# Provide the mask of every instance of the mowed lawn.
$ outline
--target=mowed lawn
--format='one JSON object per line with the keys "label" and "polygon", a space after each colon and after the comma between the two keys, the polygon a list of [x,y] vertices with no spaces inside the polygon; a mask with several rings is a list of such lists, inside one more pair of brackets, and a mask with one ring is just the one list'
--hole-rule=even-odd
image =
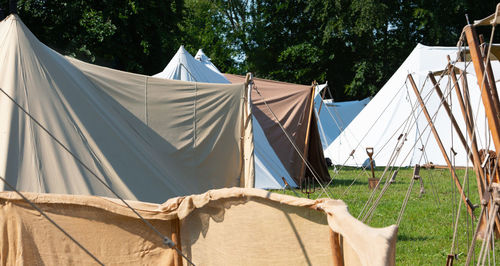
{"label": "mowed lawn", "polygon": [[[420,176],[423,178],[425,193],[420,196],[420,185],[417,180],[414,185],[399,227],[396,258],[396,265],[444,265],[451,249],[453,236],[453,228],[460,197],[450,173],[447,169],[421,169]],[[358,169],[345,167],[336,173],[330,167],[330,173],[334,180],[328,188],[329,193],[336,199],[341,199],[346,202],[352,215],[357,218],[371,192],[368,187],[368,178],[371,172]],[[413,168],[400,168],[395,183],[390,185],[380,202],[368,224],[374,227],[383,227],[396,223],[413,174]],[[462,204],[456,242],[456,251],[459,255],[458,261],[454,261],[455,266],[465,264],[468,243],[472,237],[474,230],[467,213],[465,204]],[[464,184],[465,170],[456,170],[466,194],[474,204],[480,205],[474,172],[471,168],[468,172],[469,183]],[[490,256],[490,265],[500,265],[500,240],[496,239],[495,244],[495,261]],[[315,200],[321,192],[321,188],[316,185],[316,190],[310,197]],[[376,176],[381,177],[384,168],[376,168]],[[478,254],[482,242],[478,241],[476,245],[476,254]],[[280,190],[276,192],[294,195],[292,191],[288,190],[284,192]],[[475,210],[476,220],[480,213],[480,206]],[[308,197],[297,188],[296,192],[303,197]]]}

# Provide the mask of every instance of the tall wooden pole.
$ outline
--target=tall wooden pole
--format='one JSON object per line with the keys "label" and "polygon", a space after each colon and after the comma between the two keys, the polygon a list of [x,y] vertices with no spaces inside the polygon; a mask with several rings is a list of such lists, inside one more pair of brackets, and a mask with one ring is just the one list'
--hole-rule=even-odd
{"label": "tall wooden pole", "polygon": [[496,150],[500,151],[500,111],[495,108],[500,105],[500,104],[495,102],[499,99],[493,99],[491,92],[491,87],[485,73],[486,73],[484,62],[479,45],[477,34],[473,25],[467,25],[464,29],[475,71],[481,94],[482,100],[485,110],[494,145]]}
{"label": "tall wooden pole", "polygon": [[[500,112],[500,103],[499,98],[497,93],[496,82],[495,82],[493,73],[490,60],[486,57],[488,49],[487,45],[484,41],[484,39],[482,35],[480,35],[479,38],[481,45],[481,49],[483,57],[483,61],[485,65],[486,75],[488,79],[490,86],[490,91],[492,98],[493,104],[495,105],[495,109]],[[497,119],[500,119],[500,114],[497,113]]]}
{"label": "tall wooden pole", "polygon": [[[500,150],[500,105],[495,82],[490,82],[487,75],[494,81],[493,74],[485,66],[485,62],[489,62],[489,58],[483,56],[477,34],[473,25],[466,25],[464,29],[465,34],[469,48],[470,54],[474,67],[481,94],[483,104],[485,108],[485,112],[495,148],[497,155]],[[495,217],[495,222],[497,226],[497,231],[500,235],[500,220],[496,214]],[[493,182],[500,182],[500,173],[497,172]],[[492,202],[488,202],[488,206],[490,206]]]}
{"label": "tall wooden pole", "polygon": [[467,198],[464,193],[462,187],[449,158],[447,154],[440,138],[435,127],[431,117],[428,112],[424,102],[421,97],[420,93],[417,87],[411,74],[409,74],[408,79],[410,83],[413,88],[417,98],[421,106],[423,112],[428,122],[432,132],[441,151],[451,173],[454,181],[464,202],[467,207],[468,212],[471,217],[475,218],[471,206],[467,202]]}
{"label": "tall wooden pole", "polygon": [[[484,39],[482,35],[481,36],[480,34],[479,39],[481,43],[481,49],[485,66],[486,73],[486,77],[487,75],[490,86],[490,91],[493,103],[495,107],[497,114],[497,119],[500,120],[500,103],[497,92],[496,84],[493,73],[490,60],[486,57],[487,53],[488,46],[485,44]],[[500,174],[498,171],[494,177],[494,182],[500,182]],[[489,180],[489,178],[487,182],[488,184]]]}
{"label": "tall wooden pole", "polygon": [[341,242],[341,238],[339,233],[335,232],[330,229],[330,233],[329,238],[332,251],[333,263],[334,266],[343,266],[344,264],[343,252]]}
{"label": "tall wooden pole", "polygon": [[[471,140],[471,160],[473,163],[476,179],[478,192],[481,204],[484,198],[484,193],[488,186],[485,183],[485,178],[484,173],[481,167],[481,158],[478,149],[475,135],[471,120],[473,116],[471,110],[467,110],[467,107],[470,109],[470,102],[467,97],[468,93],[467,83],[465,77],[465,72],[461,71],[462,78],[464,89],[465,100],[467,101],[467,106],[464,102],[464,98],[463,98],[453,66],[450,63],[448,66],[448,71],[453,83],[458,100],[464,119],[466,125],[466,129],[470,140]],[[479,230],[483,232],[486,226],[485,219],[480,219],[484,217],[480,217],[479,222]],[[450,57],[448,55],[448,61],[450,61]],[[485,212],[483,216],[487,215]]]}
{"label": "tall wooden pole", "polygon": [[[171,239],[179,250],[182,251],[180,233],[180,221],[178,218],[174,218],[176,219],[171,220]],[[173,249],[174,266],[182,266],[183,264],[183,259],[181,255]]]}
{"label": "tall wooden pole", "polygon": [[[462,97],[464,102],[467,119],[468,119],[470,128],[472,130],[474,129],[475,125],[472,109],[471,105],[469,89],[466,74],[465,72],[459,69],[459,73],[461,77],[462,88],[463,92]],[[476,140],[476,136],[474,136],[474,141]]]}
{"label": "tall wooden pole", "polygon": [[[439,85],[435,79],[432,73],[429,73],[428,76],[436,92],[442,103],[443,107],[448,115],[455,130],[456,131],[459,138],[459,139],[467,152],[469,149],[464,136],[461,130],[458,125],[457,121],[452,113],[451,109],[442,92]],[[471,156],[467,155],[471,160],[472,162],[472,154]]]}
{"label": "tall wooden pole", "polygon": [[[305,142],[303,156],[304,154],[304,160],[307,160],[308,156],[308,152],[310,139],[310,133],[311,121],[313,116],[314,100],[314,96],[316,84],[316,81],[314,81],[311,87],[311,96],[309,109],[309,113],[306,132]],[[305,161],[302,161],[302,164],[300,174],[300,180],[305,177],[305,170],[306,168]]]}

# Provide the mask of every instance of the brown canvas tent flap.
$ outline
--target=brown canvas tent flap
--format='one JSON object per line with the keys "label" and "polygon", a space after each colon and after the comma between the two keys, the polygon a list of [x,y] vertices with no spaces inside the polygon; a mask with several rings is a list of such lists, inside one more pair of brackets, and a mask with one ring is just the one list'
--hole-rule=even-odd
{"label": "brown canvas tent flap", "polygon": [[[262,79],[257,78],[253,78],[254,85],[257,89],[253,88],[251,92],[252,112],[262,127],[269,142],[292,178],[299,184],[304,174],[307,169],[303,164],[303,161],[278,124],[272,113],[273,112],[293,140],[295,144],[302,153],[307,155],[307,159],[322,182],[330,180],[320,140],[314,112],[311,113],[312,90],[311,86],[302,85]],[[225,74],[226,78],[233,83],[240,83],[244,81],[245,77],[237,75]],[[308,151],[305,152],[307,141]],[[265,105],[265,101],[268,104],[269,108]]]}
{"label": "brown canvas tent flap", "polygon": [[[178,234],[182,250],[196,265],[332,265],[334,256],[330,236],[332,230],[340,234],[344,265],[394,265],[397,227],[393,226],[378,229],[367,226],[352,217],[343,201],[326,199],[312,200],[277,194],[257,189],[233,188],[208,191],[204,194],[173,198],[161,205],[130,201],[133,207],[165,235]],[[25,193],[26,197],[42,209],[75,239],[106,265],[175,265],[176,253],[162,244],[162,240],[127,208],[115,199],[92,196]],[[16,194],[12,192],[1,192],[0,197],[0,259],[2,264],[49,265],[90,264],[94,261]]]}

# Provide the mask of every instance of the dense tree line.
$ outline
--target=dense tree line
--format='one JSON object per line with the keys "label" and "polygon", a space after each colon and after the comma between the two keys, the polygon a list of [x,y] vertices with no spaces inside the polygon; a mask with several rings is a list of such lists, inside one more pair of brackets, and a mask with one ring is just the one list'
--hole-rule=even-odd
{"label": "dense tree line", "polygon": [[[336,100],[360,98],[375,94],[417,44],[455,46],[465,22],[465,13],[473,20],[482,18],[493,12],[496,5],[496,1],[456,0],[284,0],[82,0],[77,1],[59,0],[18,0],[18,12],[23,21],[41,41],[60,52],[87,61],[124,70],[151,75],[161,71],[182,43],[193,54],[201,47],[217,66],[224,72],[243,74],[250,71],[260,77],[305,84],[309,84],[314,80],[321,82],[328,80],[333,94]],[[8,0],[0,0],[0,7],[8,9]]]}

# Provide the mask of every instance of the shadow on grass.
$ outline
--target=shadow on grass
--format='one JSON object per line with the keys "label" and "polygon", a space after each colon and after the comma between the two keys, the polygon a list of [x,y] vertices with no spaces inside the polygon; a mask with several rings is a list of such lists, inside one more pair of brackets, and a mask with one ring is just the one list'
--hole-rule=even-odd
{"label": "shadow on grass", "polygon": [[430,239],[433,237],[421,236],[410,236],[403,234],[398,234],[398,241],[425,241]]}

